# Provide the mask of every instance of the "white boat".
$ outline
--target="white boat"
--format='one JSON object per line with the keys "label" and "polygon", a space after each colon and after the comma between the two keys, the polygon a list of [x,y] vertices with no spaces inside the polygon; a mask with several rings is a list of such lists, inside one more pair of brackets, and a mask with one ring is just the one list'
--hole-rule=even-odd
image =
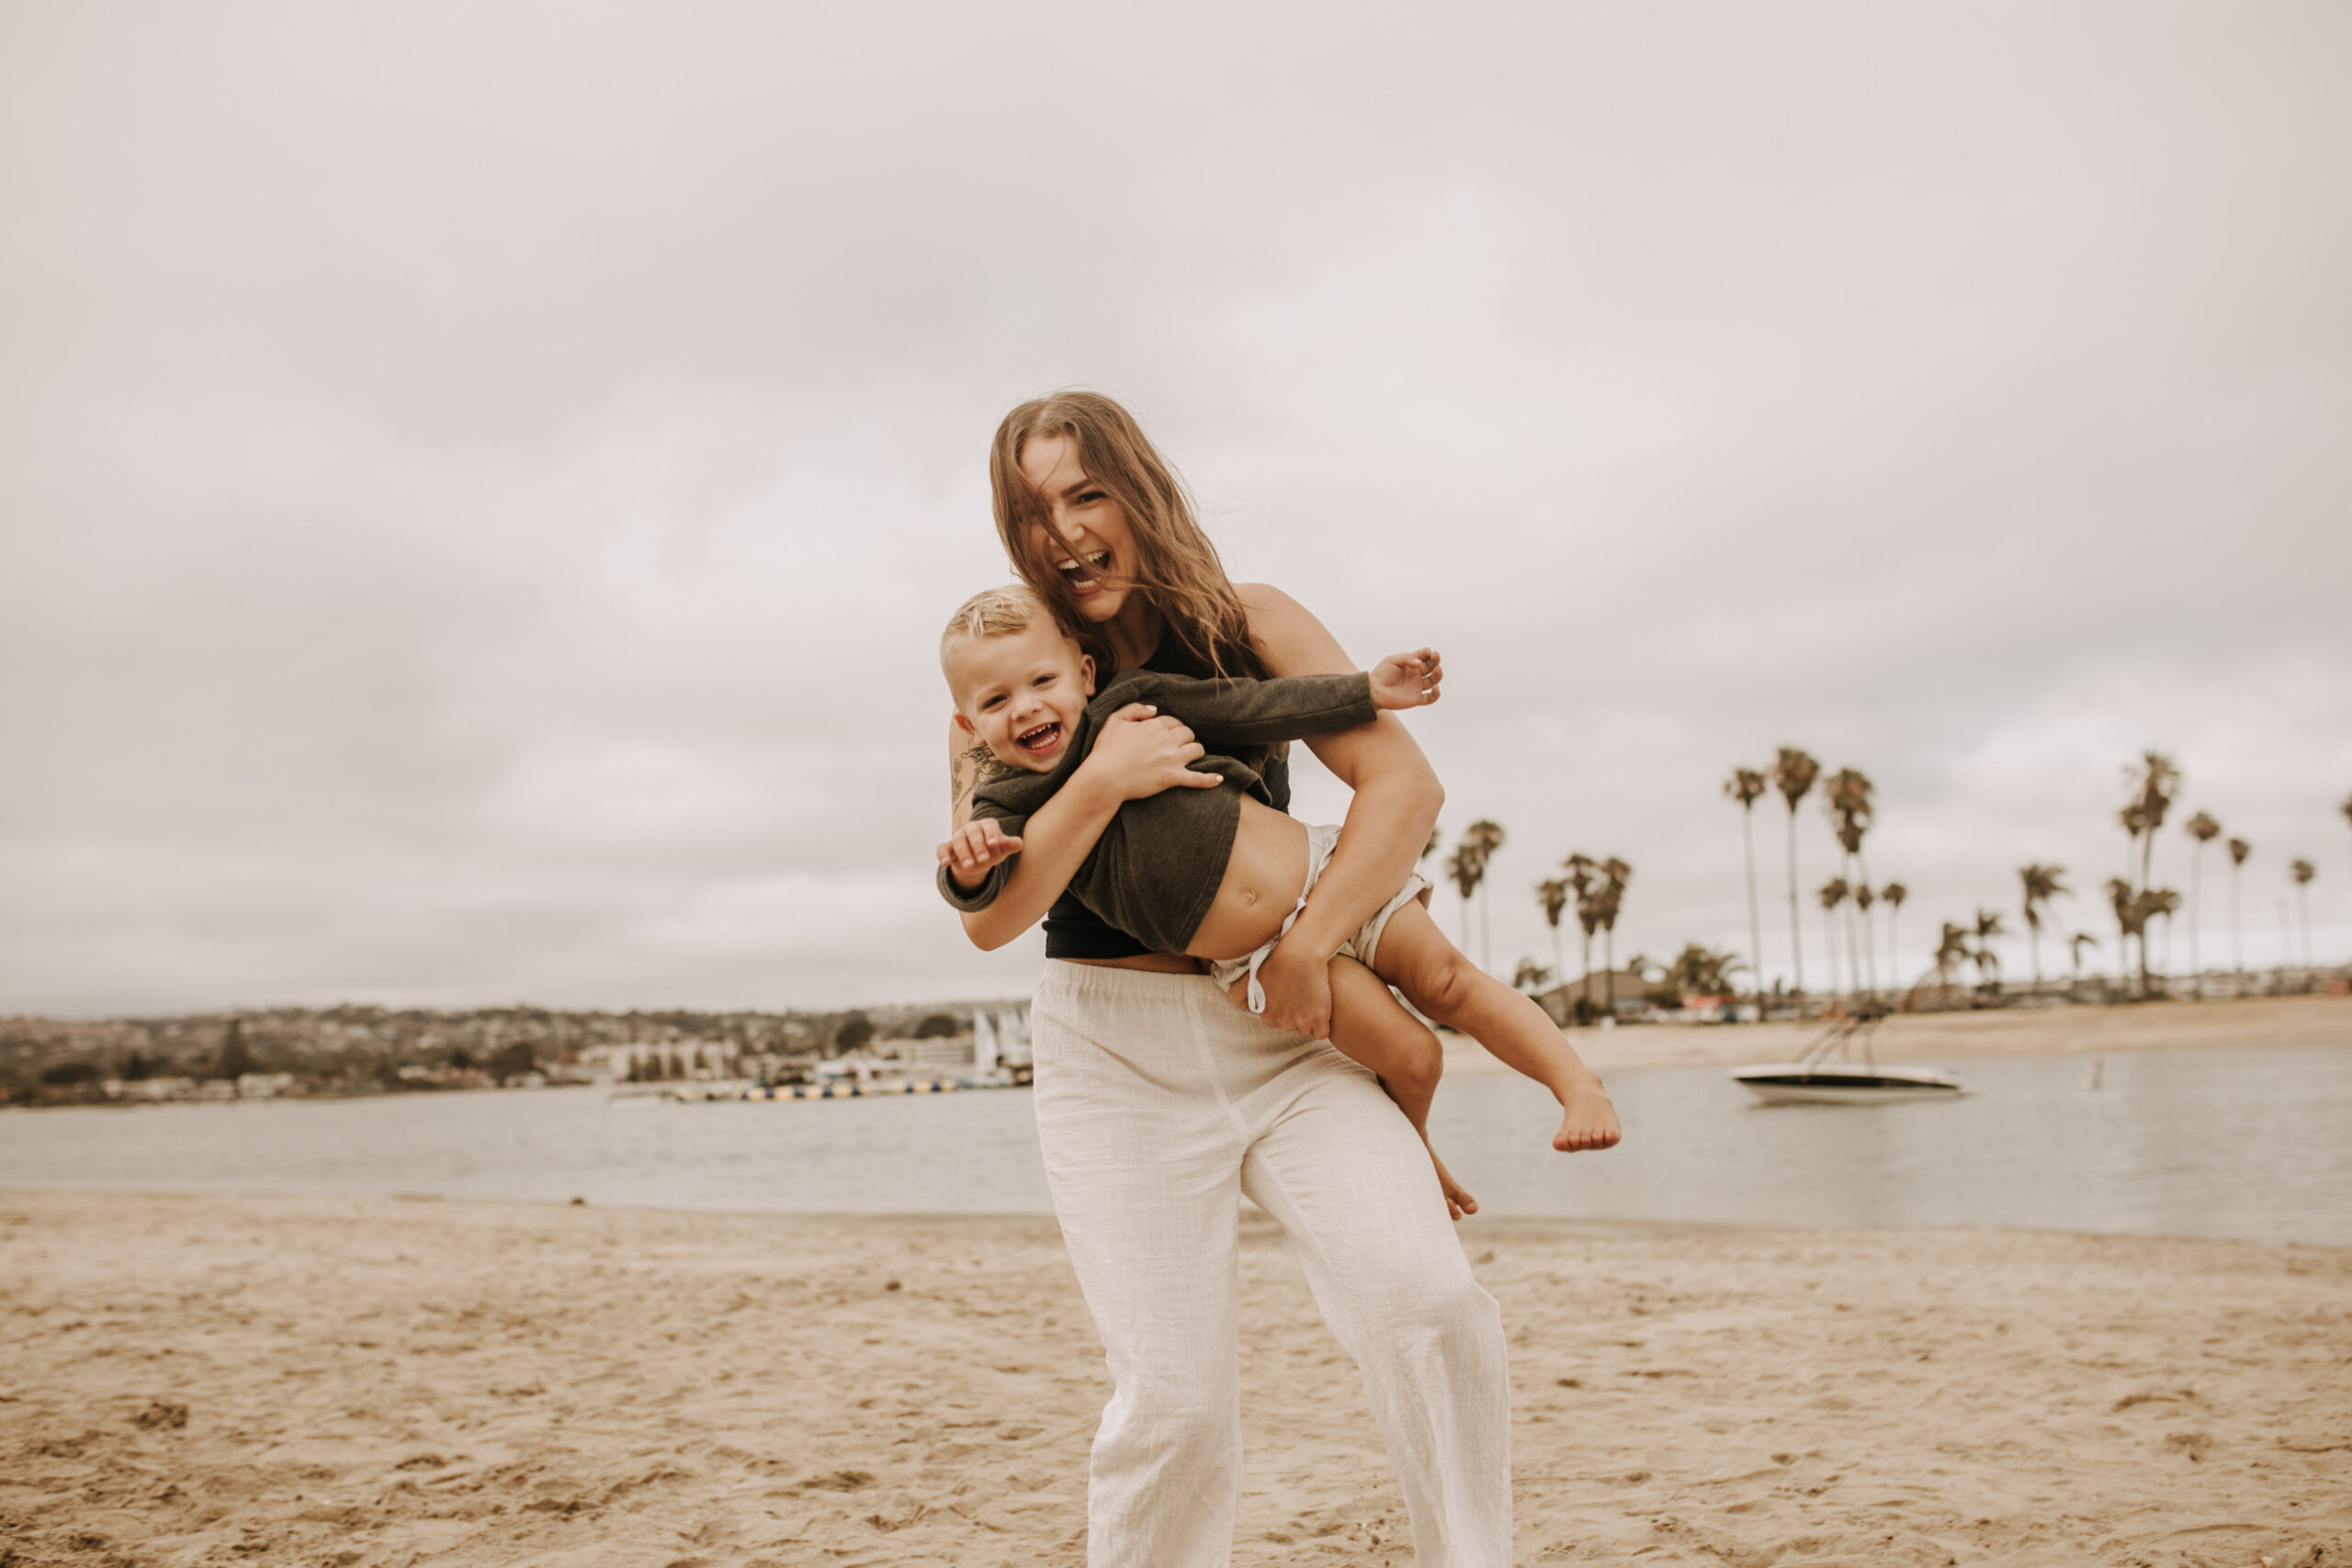
{"label": "white boat", "polygon": [[1957,1074],[1937,1067],[1799,1062],[1736,1068],[1730,1076],[1765,1103],[1866,1103],[1890,1100],[1957,1098],[1966,1090]]}
{"label": "white boat", "polygon": [[[1939,1067],[1876,1064],[1871,1051],[1871,1036],[1885,1011],[1871,1009],[1834,1024],[1799,1061],[1736,1068],[1730,1076],[1765,1103],[1869,1103],[1901,1100],[1956,1099],[1968,1091],[1957,1074]],[[1859,1042],[1862,1061],[1829,1061]]]}

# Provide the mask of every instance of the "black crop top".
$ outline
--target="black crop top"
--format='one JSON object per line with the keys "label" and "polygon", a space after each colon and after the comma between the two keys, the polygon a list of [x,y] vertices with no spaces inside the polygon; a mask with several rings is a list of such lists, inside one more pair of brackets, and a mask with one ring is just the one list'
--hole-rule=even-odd
{"label": "black crop top", "polygon": [[[1067,889],[1051,908],[1043,921],[1047,958],[1102,960],[1139,956],[1153,951],[1147,944],[1100,918]],[[1205,679],[1213,674],[1205,660],[1193,656],[1178,638],[1163,635],[1159,645],[1141,667],[1151,671]],[[1262,761],[1251,758],[1251,763],[1264,785],[1270,805],[1287,813],[1291,799],[1287,743],[1273,746]]]}

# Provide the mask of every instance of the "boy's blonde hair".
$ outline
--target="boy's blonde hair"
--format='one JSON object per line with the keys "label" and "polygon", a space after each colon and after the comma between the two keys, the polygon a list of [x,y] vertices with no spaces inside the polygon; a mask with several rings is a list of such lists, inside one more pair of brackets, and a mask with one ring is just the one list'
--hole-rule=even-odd
{"label": "boy's blonde hair", "polygon": [[953,692],[956,684],[949,660],[957,649],[975,640],[1022,634],[1039,622],[1055,623],[1052,613],[1033,589],[1023,583],[1012,583],[983,591],[968,598],[952,615],[942,635],[939,649],[940,667]]}

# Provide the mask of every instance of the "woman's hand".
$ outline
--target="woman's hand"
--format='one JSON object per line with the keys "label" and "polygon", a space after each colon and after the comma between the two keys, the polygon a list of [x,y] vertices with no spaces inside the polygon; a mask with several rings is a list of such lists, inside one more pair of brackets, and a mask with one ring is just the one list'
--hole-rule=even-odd
{"label": "woman's hand", "polygon": [[1441,658],[1435,650],[1425,648],[1415,651],[1387,656],[1369,671],[1372,697],[1377,710],[1408,709],[1432,704],[1439,699],[1442,674]]}
{"label": "woman's hand", "polygon": [[1091,774],[1094,783],[1122,800],[1145,798],[1172,787],[1216,788],[1224,782],[1217,774],[1192,770],[1188,764],[1204,755],[1204,747],[1193,739],[1192,730],[1176,718],[1159,715],[1155,706],[1133,703],[1108,716],[1080,774]]}
{"label": "woman's hand", "polygon": [[1332,1001],[1329,985],[1330,954],[1317,953],[1311,946],[1294,941],[1295,931],[1278,942],[1260,970],[1259,978],[1267,1001],[1262,1018],[1268,1025],[1317,1040],[1329,1037]]}
{"label": "woman's hand", "polygon": [[949,869],[951,878],[967,892],[978,887],[990,868],[1022,852],[1023,840],[1003,832],[997,819],[984,818],[966,823],[936,849],[938,863]]}

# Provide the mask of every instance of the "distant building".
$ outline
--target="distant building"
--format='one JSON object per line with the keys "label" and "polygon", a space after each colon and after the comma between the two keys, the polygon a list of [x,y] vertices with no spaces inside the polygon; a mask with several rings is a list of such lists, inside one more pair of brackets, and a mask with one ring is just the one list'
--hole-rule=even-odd
{"label": "distant building", "polygon": [[740,1049],[727,1042],[638,1042],[592,1045],[580,1052],[580,1064],[611,1083],[721,1080],[743,1077]]}
{"label": "distant building", "polygon": [[1589,997],[1594,1010],[1612,1006],[1611,987],[1613,982],[1613,1012],[1621,1021],[1650,1021],[1659,1011],[1647,997],[1652,982],[1635,970],[1599,971],[1535,995],[1534,998],[1555,1022],[1565,1026],[1572,1020],[1577,1000]]}

